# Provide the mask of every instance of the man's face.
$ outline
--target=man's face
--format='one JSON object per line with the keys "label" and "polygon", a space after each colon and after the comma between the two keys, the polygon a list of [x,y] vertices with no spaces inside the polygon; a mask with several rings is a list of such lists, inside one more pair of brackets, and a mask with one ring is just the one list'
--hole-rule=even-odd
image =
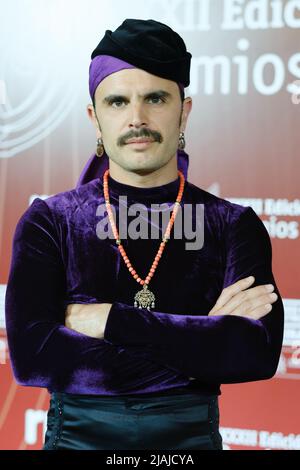
{"label": "man's face", "polygon": [[[97,88],[95,95],[96,120],[92,108],[90,114],[98,131],[96,135],[102,137],[105,150],[109,158],[117,165],[128,171],[140,174],[147,174],[164,166],[170,159],[175,158],[178,146],[179,132],[184,130],[187,117],[191,108],[191,98],[185,100],[183,108],[178,86],[175,82],[158,77],[140,69],[125,69],[112,74],[105,78]],[[133,139],[152,140],[141,143],[127,143]]]}

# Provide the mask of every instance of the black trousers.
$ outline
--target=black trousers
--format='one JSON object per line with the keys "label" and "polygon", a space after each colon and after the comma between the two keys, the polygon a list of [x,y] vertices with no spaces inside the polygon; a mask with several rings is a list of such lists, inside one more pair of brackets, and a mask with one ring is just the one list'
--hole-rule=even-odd
{"label": "black trousers", "polygon": [[140,395],[106,396],[79,395],[60,393],[52,393],[47,419],[47,428],[43,450],[174,450],[178,449],[191,450],[222,450],[222,440],[219,430],[219,409],[217,396],[203,396],[196,392],[177,389],[169,393]]}

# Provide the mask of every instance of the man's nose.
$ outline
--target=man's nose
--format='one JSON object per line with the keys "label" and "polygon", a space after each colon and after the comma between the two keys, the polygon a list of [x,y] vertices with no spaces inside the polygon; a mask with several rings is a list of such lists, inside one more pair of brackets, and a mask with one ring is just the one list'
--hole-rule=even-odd
{"label": "man's nose", "polygon": [[139,127],[143,125],[148,125],[147,116],[144,104],[142,103],[137,103],[139,102],[132,104],[131,108],[130,125],[131,126],[135,127]]}

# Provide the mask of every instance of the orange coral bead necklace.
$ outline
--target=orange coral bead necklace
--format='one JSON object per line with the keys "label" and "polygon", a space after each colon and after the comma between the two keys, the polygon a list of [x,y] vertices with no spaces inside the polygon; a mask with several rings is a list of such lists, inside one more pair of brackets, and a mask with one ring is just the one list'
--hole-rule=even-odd
{"label": "orange coral bead necklace", "polygon": [[178,194],[175,202],[173,211],[161,243],[148,274],[144,280],[137,274],[130,261],[122,245],[114,219],[110,203],[108,183],[109,169],[107,169],[103,176],[103,184],[105,203],[109,219],[118,248],[127,267],[132,276],[144,288],[136,293],[134,299],[134,306],[136,307],[149,309],[155,307],[155,297],[152,291],[150,291],[148,287],[157,267],[166,245],[170,237],[170,233],[172,229],[181,202],[184,189],[185,179],[183,173],[178,169],[178,174],[180,178],[180,184]]}

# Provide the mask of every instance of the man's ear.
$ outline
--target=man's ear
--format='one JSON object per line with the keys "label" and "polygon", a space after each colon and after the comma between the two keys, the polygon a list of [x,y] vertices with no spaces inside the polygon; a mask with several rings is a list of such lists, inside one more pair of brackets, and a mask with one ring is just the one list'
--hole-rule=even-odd
{"label": "man's ear", "polygon": [[94,108],[92,104],[88,104],[86,110],[87,108],[87,112],[89,119],[93,120],[91,121],[94,122],[95,120],[95,113]]}
{"label": "man's ear", "polygon": [[92,104],[88,104],[86,110],[87,108],[87,113],[89,118],[93,124],[96,130],[96,138],[100,138],[101,137],[101,133],[99,127],[98,121],[96,117],[95,110]]}
{"label": "man's ear", "polygon": [[183,103],[181,118],[181,120],[180,131],[183,132],[185,131],[186,126],[189,114],[190,114],[192,107],[192,98],[190,97],[186,97]]}

